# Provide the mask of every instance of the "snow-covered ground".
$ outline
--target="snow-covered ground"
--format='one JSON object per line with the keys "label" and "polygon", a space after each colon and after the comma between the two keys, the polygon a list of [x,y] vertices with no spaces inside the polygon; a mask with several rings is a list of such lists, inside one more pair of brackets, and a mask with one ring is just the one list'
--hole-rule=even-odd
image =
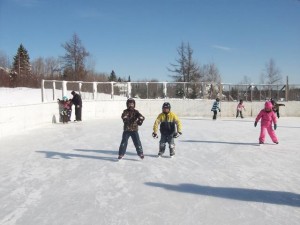
{"label": "snow-covered ground", "polygon": [[145,160],[138,159],[130,139],[126,157],[120,161],[116,160],[122,132],[122,119],[113,119],[86,121],[81,123],[53,124],[16,136],[2,138],[0,144],[0,225],[7,225],[132,225],[159,224],[182,225],[203,224],[208,225],[267,225],[297,225],[300,220],[300,152],[299,148],[300,118],[283,118],[279,119],[277,133],[280,144],[272,144],[268,136],[265,145],[258,145],[259,127],[253,128],[253,118],[238,119],[232,118],[223,118],[213,121],[209,118],[182,118],[183,128],[183,135],[176,140],[176,156],[172,159],[167,156],[157,159],[158,139],[153,139],[151,135],[154,118],[147,118],[139,131],[145,154]]}
{"label": "snow-covered ground", "polygon": [[41,89],[36,89],[20,87],[14,88],[8,88],[0,87],[0,106],[22,105],[29,104],[41,103],[42,101],[41,93]]}
{"label": "snow-covered ground", "polygon": [[[0,87],[0,107],[7,106],[11,106],[31,104],[42,103],[42,93],[41,89],[37,89],[21,87],[13,88],[8,88]],[[55,98],[53,101],[53,90],[51,89],[45,89],[45,94],[44,98],[45,102],[51,102],[56,101],[57,97],[58,98],[62,99],[62,91],[57,89],[56,91],[55,89]],[[111,95],[109,94],[98,93],[96,97],[97,100],[107,100],[111,99]],[[93,99],[93,94],[91,93],[83,92],[81,93],[83,100],[89,100]],[[114,99],[126,99],[126,97],[122,96],[116,96],[115,94]],[[71,92],[70,90],[67,94],[67,98],[72,98]]]}

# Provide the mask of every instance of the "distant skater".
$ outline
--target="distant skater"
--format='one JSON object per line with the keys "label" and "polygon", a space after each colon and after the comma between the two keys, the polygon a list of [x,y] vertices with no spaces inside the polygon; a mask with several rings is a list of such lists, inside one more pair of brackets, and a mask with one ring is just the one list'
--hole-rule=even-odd
{"label": "distant skater", "polygon": [[217,118],[217,109],[220,113],[221,112],[220,105],[219,100],[220,102],[219,98],[215,98],[217,99],[215,100],[211,109],[211,110],[214,114],[213,115],[213,120],[216,120]]}
{"label": "distant skater", "polygon": [[[260,111],[255,120],[254,126],[256,127],[259,120],[261,120],[261,129],[259,139],[259,144],[264,144],[265,140],[265,136],[266,132],[267,131],[270,137],[274,143],[279,144],[278,139],[275,133],[275,131],[277,128],[277,119],[275,114],[272,108],[273,107],[271,102],[269,101],[268,100],[265,104],[265,108]],[[272,123],[274,123],[274,129],[274,130],[272,129]]]}
{"label": "distant skater", "polygon": [[280,114],[279,110],[280,106],[285,106],[285,104],[281,104],[276,102],[275,100],[271,98],[270,100],[273,106],[273,110],[276,114],[278,119],[279,117],[280,119]]}
{"label": "distant skater", "polygon": [[245,118],[243,116],[243,111],[242,113],[243,109],[245,112],[245,107],[243,103],[243,100],[241,99],[238,104],[237,106],[236,117],[236,119],[239,115],[241,118]]}

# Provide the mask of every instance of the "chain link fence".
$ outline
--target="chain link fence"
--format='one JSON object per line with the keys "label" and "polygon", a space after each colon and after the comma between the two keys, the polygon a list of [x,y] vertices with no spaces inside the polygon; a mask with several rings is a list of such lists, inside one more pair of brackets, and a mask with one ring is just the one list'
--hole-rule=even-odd
{"label": "chain link fence", "polygon": [[300,101],[300,85],[290,84],[275,85],[255,84],[226,84],[222,83],[218,84],[214,83],[207,83],[203,82],[199,83],[179,82],[91,82],[44,80],[42,80],[42,101],[53,101],[62,96],[69,96],[72,90],[73,90],[81,94],[83,100],[121,99],[130,97],[142,99],[163,99],[167,98],[172,99],[214,99],[218,97],[223,101],[237,101],[241,99],[245,101],[264,101],[271,98],[281,101]]}

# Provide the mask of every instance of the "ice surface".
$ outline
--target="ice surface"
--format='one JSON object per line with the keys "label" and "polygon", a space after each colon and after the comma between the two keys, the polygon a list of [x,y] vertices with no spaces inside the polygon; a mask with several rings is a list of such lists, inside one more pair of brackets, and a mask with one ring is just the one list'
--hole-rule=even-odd
{"label": "ice surface", "polygon": [[183,135],[176,140],[176,157],[169,158],[167,152],[165,157],[157,158],[159,139],[153,139],[151,135],[154,118],[147,118],[139,132],[145,155],[144,161],[139,158],[130,139],[125,158],[120,161],[116,160],[122,133],[122,119],[85,121],[81,123],[53,124],[18,135],[2,138],[0,142],[0,221],[1,225],[122,225],[166,224],[175,225],[209,224],[236,225],[246,224],[265,225],[297,225],[300,220],[300,152],[299,148],[300,118],[280,118],[276,132],[280,141],[278,145],[272,143],[268,136],[264,145],[258,145],[259,127],[253,128],[253,118],[238,119],[232,118],[224,118],[213,121],[209,118],[181,118],[183,125]]}

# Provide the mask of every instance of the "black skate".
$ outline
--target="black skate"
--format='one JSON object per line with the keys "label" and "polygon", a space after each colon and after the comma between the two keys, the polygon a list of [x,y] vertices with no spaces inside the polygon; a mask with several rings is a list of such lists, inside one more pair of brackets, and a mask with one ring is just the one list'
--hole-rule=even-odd
{"label": "black skate", "polygon": [[162,157],[163,156],[163,152],[159,152],[157,157]]}
{"label": "black skate", "polygon": [[144,159],[144,155],[142,153],[140,154],[137,155],[142,159]]}

